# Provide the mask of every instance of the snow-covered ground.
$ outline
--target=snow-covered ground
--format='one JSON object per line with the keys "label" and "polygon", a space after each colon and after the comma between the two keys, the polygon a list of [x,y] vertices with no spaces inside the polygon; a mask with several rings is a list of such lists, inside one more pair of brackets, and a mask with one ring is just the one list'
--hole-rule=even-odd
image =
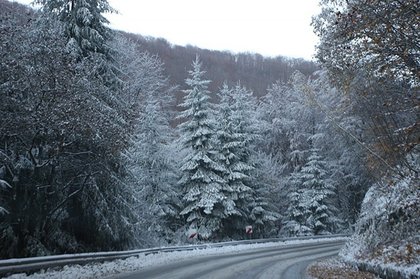
{"label": "snow-covered ground", "polygon": [[356,225],[356,231],[341,251],[340,255],[344,261],[351,265],[357,266],[360,269],[370,271],[380,275],[386,275],[392,278],[420,278],[420,233],[419,235],[420,215],[420,191],[418,187],[418,178],[413,175],[392,180],[387,179],[372,186],[366,194],[361,207],[361,213]]}
{"label": "snow-covered ground", "polygon": [[[420,255],[419,257],[420,247],[419,243],[401,241],[401,245],[396,247],[390,245],[379,250],[373,255],[366,257],[356,256],[350,252],[348,252],[349,248],[346,248],[345,251],[340,254],[341,258],[350,265],[357,266],[362,269],[377,273],[378,274],[394,274],[393,278],[400,278],[405,279],[416,278],[420,278]],[[355,251],[358,248],[353,247]]]}
{"label": "snow-covered ground", "polygon": [[34,274],[28,275],[23,273],[11,275],[6,279],[30,278],[32,279],[43,278],[41,279],[50,278],[72,279],[77,278],[101,278],[114,276],[118,274],[131,272],[155,265],[166,264],[198,256],[233,253],[251,249],[274,247],[282,247],[290,245],[328,242],[340,240],[348,240],[344,236],[337,238],[320,239],[298,240],[293,240],[281,242],[274,242],[259,244],[245,244],[234,246],[228,246],[216,248],[210,248],[198,250],[169,252],[169,253],[146,254],[142,253],[137,256],[122,260],[118,260],[102,263],[94,263],[82,266],[78,265],[66,266],[58,270],[49,269]]}

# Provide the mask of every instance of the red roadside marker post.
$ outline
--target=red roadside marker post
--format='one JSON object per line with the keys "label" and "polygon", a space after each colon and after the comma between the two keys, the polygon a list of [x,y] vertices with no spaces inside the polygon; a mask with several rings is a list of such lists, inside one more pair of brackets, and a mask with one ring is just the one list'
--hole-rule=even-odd
{"label": "red roadside marker post", "polygon": [[245,231],[249,239],[250,238],[251,238],[253,231],[253,230],[252,226],[249,225],[245,227]]}
{"label": "red roadside marker post", "polygon": [[198,233],[196,229],[189,229],[187,233],[187,236],[188,240],[197,239],[198,237]]}

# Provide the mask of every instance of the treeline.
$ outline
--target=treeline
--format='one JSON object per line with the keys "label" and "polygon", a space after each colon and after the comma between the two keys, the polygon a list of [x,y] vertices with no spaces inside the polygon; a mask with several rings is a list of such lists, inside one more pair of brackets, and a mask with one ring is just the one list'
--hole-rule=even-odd
{"label": "treeline", "polygon": [[[165,72],[172,84],[180,86],[180,89],[185,89],[185,80],[192,61],[193,61],[198,54],[203,63],[206,67],[207,76],[212,81],[209,85],[210,92],[217,92],[221,83],[227,82],[231,86],[235,85],[235,81],[241,81],[241,84],[253,91],[256,96],[260,97],[265,95],[268,87],[277,81],[287,82],[293,73],[297,70],[308,76],[320,68],[313,62],[302,59],[292,58],[279,56],[274,58],[264,57],[262,55],[253,53],[240,53],[236,54],[226,51],[218,51],[202,49],[190,45],[185,47],[184,46],[172,45],[164,39],[160,38],[144,37],[136,34],[122,33],[127,37],[139,45],[139,49],[159,56],[165,66]],[[177,101],[181,102],[182,96],[182,92],[177,93]]]}

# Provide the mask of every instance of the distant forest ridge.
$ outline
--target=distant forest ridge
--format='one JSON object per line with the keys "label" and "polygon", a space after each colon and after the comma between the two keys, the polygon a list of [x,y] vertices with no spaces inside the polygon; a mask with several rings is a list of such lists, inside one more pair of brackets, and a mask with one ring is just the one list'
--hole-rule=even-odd
{"label": "distant forest ridge", "polygon": [[[229,83],[238,82],[254,92],[255,96],[260,97],[265,95],[268,87],[277,81],[287,82],[292,74],[297,70],[308,76],[320,68],[316,63],[299,58],[292,58],[280,56],[273,58],[254,53],[240,53],[236,54],[228,51],[222,51],[202,49],[191,45],[184,46],[174,45],[162,38],[145,37],[137,34],[121,32],[128,38],[135,42],[139,45],[139,51],[146,51],[152,54],[157,54],[164,64],[165,72],[169,77],[172,84],[184,87],[188,72],[191,66],[191,62],[198,55],[203,64],[207,79],[212,81],[209,86],[210,91],[217,92],[225,81]],[[181,96],[177,96],[178,101]]]}

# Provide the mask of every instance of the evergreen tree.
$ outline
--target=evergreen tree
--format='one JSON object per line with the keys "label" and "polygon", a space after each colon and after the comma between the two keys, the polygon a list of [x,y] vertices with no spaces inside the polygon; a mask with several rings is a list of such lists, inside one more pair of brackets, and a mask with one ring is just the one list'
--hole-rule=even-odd
{"label": "evergreen tree", "polygon": [[[159,238],[167,241],[172,237],[173,231],[171,227],[177,213],[177,207],[179,206],[178,195],[174,187],[177,178],[174,166],[173,157],[167,143],[171,141],[169,124],[161,109],[159,102],[154,99],[153,96],[148,96],[145,106],[139,119],[138,127],[132,141],[132,145],[126,153],[128,161],[130,174],[128,182],[134,187],[134,194],[136,198],[135,204],[140,221],[139,221],[143,229],[139,232],[140,236],[147,245],[158,242]],[[146,234],[144,232],[150,234],[146,236],[140,234]],[[143,227],[147,227],[146,231]]]}
{"label": "evergreen tree", "polygon": [[254,225],[254,230],[259,236],[268,235],[274,227],[274,223],[279,217],[269,198],[269,189],[273,183],[265,176],[267,169],[263,167],[265,158],[255,152],[255,140],[259,132],[259,120],[255,117],[253,94],[238,83],[232,90],[225,83],[219,93],[220,101],[218,107],[218,130],[217,135],[218,159],[226,171],[223,174],[224,182],[222,190],[226,197],[225,206],[227,216],[223,223],[224,235],[239,238],[244,236],[244,228],[248,225]]}
{"label": "evergreen tree", "polygon": [[307,226],[306,221],[308,210],[303,202],[304,196],[305,191],[302,184],[302,179],[298,170],[294,171],[296,172],[291,173],[288,182],[288,192],[286,196],[288,201],[288,205],[286,210],[284,216],[280,233],[282,235],[290,236],[311,235],[312,233],[311,229]]}
{"label": "evergreen tree", "polygon": [[211,116],[215,113],[210,109],[208,85],[211,81],[203,79],[205,72],[201,70],[202,65],[198,58],[192,63],[193,68],[189,73],[190,77],[186,79],[187,85],[191,88],[184,91],[186,93],[183,102],[180,106],[185,109],[179,116],[186,121],[179,126],[181,135],[180,142],[186,154],[182,162],[181,173],[181,178],[178,182],[182,189],[182,195],[184,203],[183,208],[180,214],[185,216],[187,225],[191,229],[196,229],[199,235],[205,239],[212,237],[220,230],[222,220],[225,216],[225,210],[223,204],[225,198],[222,192],[222,186],[224,181],[220,174],[226,170],[215,161],[214,146],[215,123]]}
{"label": "evergreen tree", "polygon": [[233,141],[236,146],[236,160],[232,166],[233,171],[244,174],[240,177],[239,182],[245,185],[251,185],[250,174],[254,167],[252,160],[252,156],[254,151],[254,145],[256,137],[258,133],[257,130],[256,119],[254,116],[254,105],[252,97],[252,93],[238,83],[233,90],[233,98],[231,118],[232,132]]}
{"label": "evergreen tree", "polygon": [[[238,83],[233,90],[232,98],[233,98],[230,121],[232,126],[232,142],[235,147],[235,159],[232,164],[231,168],[236,176],[234,184],[242,186],[237,188],[241,198],[237,203],[246,218],[241,218],[240,223],[237,223],[237,229],[243,230],[246,225],[253,225],[256,234],[262,236],[271,233],[274,227],[274,222],[280,217],[270,200],[270,190],[272,183],[267,176],[268,168],[264,168],[265,158],[256,152],[256,147],[257,141],[260,137],[262,127],[265,127],[264,123],[257,118],[256,112],[256,103],[251,92]],[[243,186],[247,187],[245,192]]]}
{"label": "evergreen tree", "polygon": [[67,46],[86,57],[91,52],[100,53],[108,56],[110,50],[106,42],[110,39],[110,30],[106,26],[109,22],[103,15],[103,13],[114,11],[109,4],[107,0],[36,0],[35,3],[42,4],[44,10],[57,15],[60,21],[66,22],[66,34],[69,40]]}
{"label": "evergreen tree", "polygon": [[273,171],[273,166],[275,166],[275,162],[267,155],[262,153],[252,155],[252,160],[254,163],[254,169],[251,174],[252,178],[252,184],[254,188],[253,204],[250,204],[251,210],[249,215],[251,223],[253,226],[254,235],[257,237],[272,237],[276,235],[276,223],[280,217],[279,210],[277,207],[278,189],[276,181],[278,177],[274,177]]}
{"label": "evergreen tree", "polygon": [[230,220],[226,227],[232,226],[237,231],[243,231],[246,225],[250,225],[254,222],[251,217],[251,213],[255,205],[255,186],[253,183],[252,172],[255,168],[252,159],[253,149],[253,145],[255,138],[256,130],[253,106],[252,92],[249,91],[239,83],[232,89],[232,98],[230,124],[232,128],[231,133],[231,140],[229,144],[235,156],[231,160],[229,169],[231,173],[231,186],[238,196],[236,203],[241,213],[241,218]]}
{"label": "evergreen tree", "polygon": [[308,161],[300,171],[304,192],[302,204],[306,210],[308,215],[306,221],[307,225],[315,235],[334,232],[335,216],[334,218],[335,208],[331,201],[331,196],[335,195],[334,190],[330,180],[329,181],[325,162],[317,149],[312,148]]}
{"label": "evergreen tree", "polygon": [[251,195],[252,190],[249,186],[249,177],[248,172],[253,168],[241,160],[241,155],[244,144],[241,133],[237,133],[237,127],[234,126],[234,110],[235,100],[233,95],[234,93],[225,83],[219,93],[220,103],[218,106],[218,116],[217,121],[218,125],[217,140],[218,152],[218,160],[223,166],[225,170],[222,174],[225,181],[222,190],[226,198],[224,201],[225,212],[226,218],[223,223],[224,233],[228,236],[234,236],[243,231],[244,227],[247,223],[248,213],[246,206],[246,197]]}
{"label": "evergreen tree", "polygon": [[[110,40],[113,38],[111,30],[106,26],[109,22],[103,15],[103,13],[114,12],[107,0],[35,0],[35,3],[42,4],[44,12],[51,14],[56,15],[60,21],[64,22],[66,36],[68,41],[66,47],[66,51],[71,55],[80,61],[84,58],[88,57],[96,64],[95,75],[101,78],[102,82],[113,91],[120,90],[124,83],[120,80],[121,72],[115,65],[114,52],[110,46]],[[113,92],[107,92],[110,98],[116,99],[117,97],[113,96]]]}

